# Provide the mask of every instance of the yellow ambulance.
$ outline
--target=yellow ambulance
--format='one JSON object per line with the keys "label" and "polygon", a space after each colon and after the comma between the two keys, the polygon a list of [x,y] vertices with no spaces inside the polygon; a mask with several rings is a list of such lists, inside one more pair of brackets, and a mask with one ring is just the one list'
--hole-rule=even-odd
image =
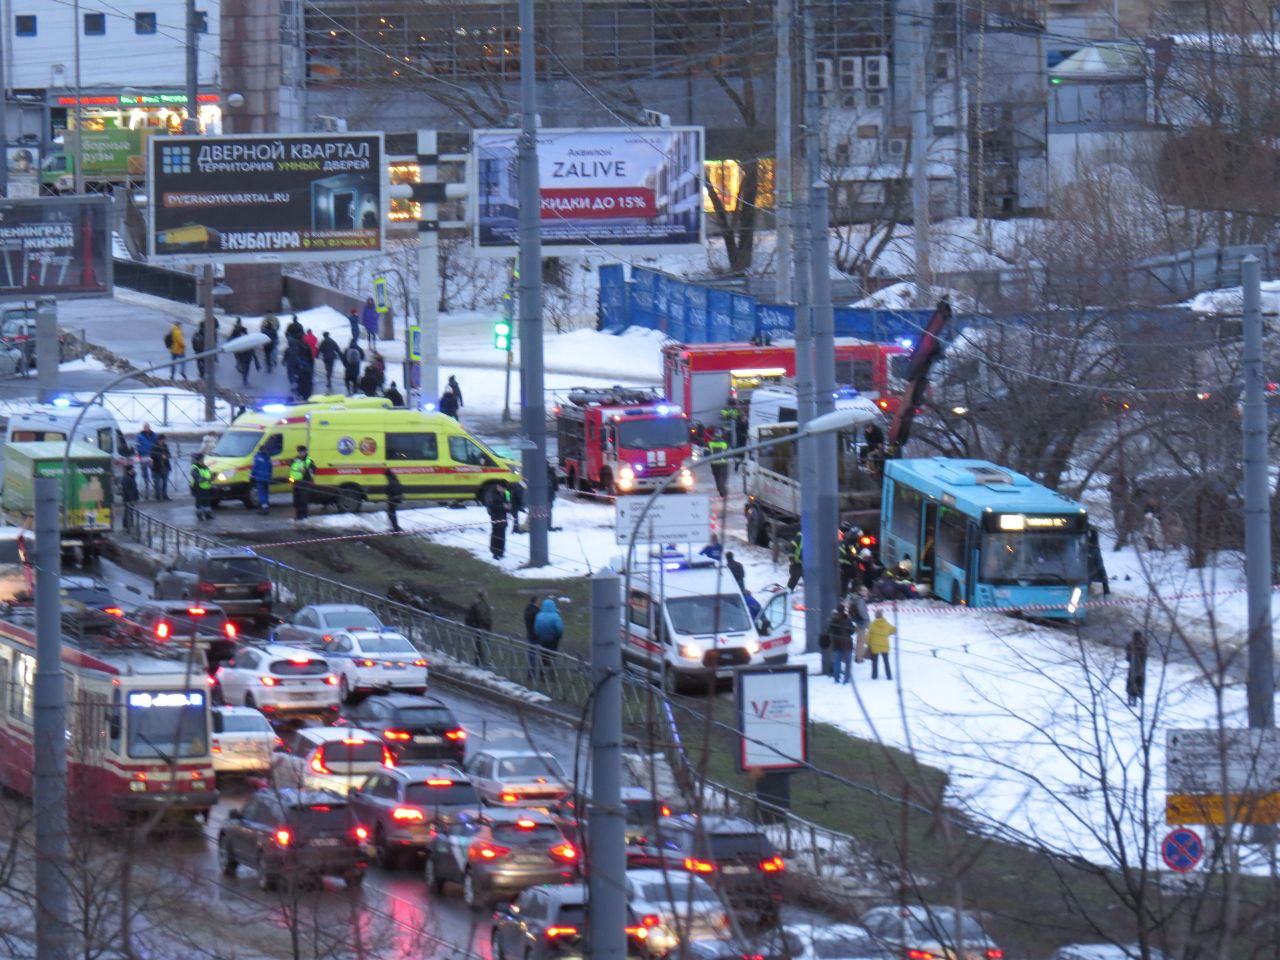
{"label": "yellow ambulance", "polygon": [[341,510],[358,510],[363,501],[386,498],[385,470],[390,467],[401,483],[406,500],[460,500],[480,497],[487,485],[501,481],[513,483],[520,479],[515,465],[496,454],[446,415],[392,407],[382,398],[313,398],[312,402],[240,416],[229,427],[205,462],[214,473],[215,493],[220,500],[240,499],[249,508],[257,507],[256,491],[248,479],[254,455],[263,448],[273,457],[272,492],[289,492],[288,469],[299,445],[306,445],[316,467],[312,502],[335,502]]}

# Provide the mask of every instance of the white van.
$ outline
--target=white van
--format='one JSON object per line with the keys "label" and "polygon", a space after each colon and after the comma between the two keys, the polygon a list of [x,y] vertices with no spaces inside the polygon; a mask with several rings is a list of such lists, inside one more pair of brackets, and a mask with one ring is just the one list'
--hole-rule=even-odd
{"label": "white van", "polygon": [[[629,583],[623,578],[626,627],[623,654],[627,661],[660,677],[667,693],[677,693],[685,686],[732,678],[736,667],[784,662],[790,641],[790,617],[786,614],[789,595],[785,589],[760,599],[766,604],[754,620],[729,570],[715,560],[706,558],[689,559],[666,554],[635,559]],[[758,629],[768,623],[765,636]]]}
{"label": "white van", "polygon": [[[6,443],[37,441],[66,442],[68,432],[85,406],[83,402],[60,399],[48,404],[39,404],[9,413],[4,439]],[[134,450],[121,430],[114,416],[100,404],[95,404],[85,411],[78,428],[80,432],[75,439],[112,455],[116,476],[122,476],[125,464],[134,462]]]}
{"label": "white van", "polygon": [[[749,424],[753,437],[758,427],[769,426],[779,423],[795,423],[798,418],[798,402],[795,387],[785,384],[761,386],[752,392],[749,409]],[[878,422],[883,423],[884,413],[871,398],[851,388],[845,387],[837,390],[834,402],[834,410],[856,410],[861,414],[856,421],[858,428],[867,423]]]}

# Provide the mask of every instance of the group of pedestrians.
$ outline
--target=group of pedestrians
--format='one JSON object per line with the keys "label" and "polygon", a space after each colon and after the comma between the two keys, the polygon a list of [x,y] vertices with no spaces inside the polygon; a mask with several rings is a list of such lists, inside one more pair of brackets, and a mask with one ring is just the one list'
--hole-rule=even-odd
{"label": "group of pedestrians", "polygon": [[130,484],[135,494],[133,500],[152,498],[160,501],[169,500],[169,479],[172,463],[172,452],[166,436],[153,431],[149,424],[144,423],[135,440],[135,454],[141,475],[141,484],[132,464],[127,465],[125,471],[124,500],[130,502],[128,495]]}
{"label": "group of pedestrians", "polygon": [[555,653],[559,648],[564,632],[564,623],[553,597],[540,597],[534,594],[529,600],[523,612],[526,634],[528,662],[528,676],[530,684],[547,680],[552,674]]}
{"label": "group of pedestrians", "polygon": [[[488,486],[482,496],[482,502],[487,511],[490,522],[490,553],[494,560],[501,560],[505,555],[506,539],[509,523],[515,533],[527,533],[527,527],[522,528],[520,518],[525,509],[527,490],[524,480],[511,485],[504,481],[498,481]],[[547,463],[547,521],[549,530],[559,530],[554,524],[554,506],[559,486],[559,479],[553,467]]]}
{"label": "group of pedestrians", "polygon": [[865,586],[849,594],[847,601],[838,602],[819,641],[824,670],[836,683],[852,684],[852,666],[869,658],[871,663],[871,679],[878,679],[880,666],[883,662],[885,680],[893,680],[889,657],[891,637],[896,633],[896,628],[887,620],[882,609],[877,609],[873,617],[869,612],[867,603],[870,593]]}

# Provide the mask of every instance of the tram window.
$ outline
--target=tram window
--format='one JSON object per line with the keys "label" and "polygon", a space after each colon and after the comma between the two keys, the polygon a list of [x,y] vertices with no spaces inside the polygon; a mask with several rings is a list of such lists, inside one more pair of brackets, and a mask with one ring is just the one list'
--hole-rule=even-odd
{"label": "tram window", "polygon": [[113,690],[112,703],[108,719],[108,736],[110,745],[113,750],[119,751],[122,730],[121,717],[121,705],[122,701],[120,689]]}
{"label": "tram window", "polygon": [[33,718],[33,703],[35,664],[34,658],[26,655],[19,655],[17,659],[15,677],[15,692],[10,706],[12,716],[25,723],[31,723]]}

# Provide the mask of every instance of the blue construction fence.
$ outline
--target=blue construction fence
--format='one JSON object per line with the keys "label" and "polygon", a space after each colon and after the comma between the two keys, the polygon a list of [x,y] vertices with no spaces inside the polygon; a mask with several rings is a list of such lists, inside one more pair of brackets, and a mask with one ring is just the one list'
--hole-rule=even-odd
{"label": "blue construction fence", "polygon": [[[652,269],[632,266],[629,281],[623,263],[599,267],[599,315],[602,329],[619,331],[633,325],[660,331],[680,343],[743,342],[765,335],[772,339],[791,339],[795,331],[795,306],[762,302],[755,297],[683,280]],[[887,343],[914,339],[931,316],[932,310],[897,310],[836,307],[834,311],[835,336]]]}

